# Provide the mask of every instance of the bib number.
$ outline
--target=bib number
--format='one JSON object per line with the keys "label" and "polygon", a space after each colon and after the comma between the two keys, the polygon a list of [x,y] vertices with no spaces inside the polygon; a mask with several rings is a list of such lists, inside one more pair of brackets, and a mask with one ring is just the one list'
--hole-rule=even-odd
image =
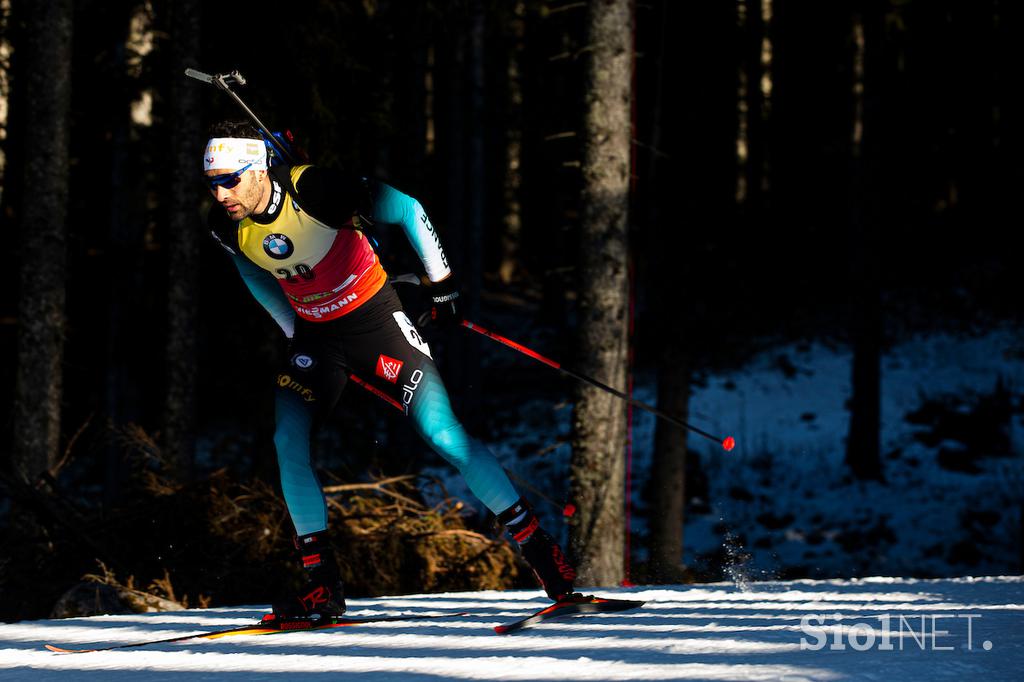
{"label": "bib number", "polygon": [[299,277],[305,280],[311,280],[315,278],[315,274],[310,267],[304,264],[296,264],[294,273],[287,268],[277,268],[276,271],[284,279],[290,283],[297,283]]}
{"label": "bib number", "polygon": [[410,345],[411,345],[432,359],[429,346],[419,333],[404,311],[398,311],[392,314]]}

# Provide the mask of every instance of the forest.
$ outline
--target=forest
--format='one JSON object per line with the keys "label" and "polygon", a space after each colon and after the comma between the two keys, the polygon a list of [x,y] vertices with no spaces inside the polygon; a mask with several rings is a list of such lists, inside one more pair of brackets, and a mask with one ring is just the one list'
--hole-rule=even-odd
{"label": "forest", "polygon": [[[1023,387],[1012,380],[1024,356],[1021,268],[1011,238],[1021,150],[1019,106],[1012,103],[1015,44],[1024,37],[1019,6],[1000,0],[695,0],[378,0],[235,4],[179,0],[0,0],[0,224],[15,258],[0,276],[9,295],[0,304],[0,414],[0,620],[96,613],[88,603],[69,606],[81,585],[103,584],[111,597],[207,606],[262,602],[282,574],[297,575],[274,449],[274,381],[287,341],[244,285],[205,225],[212,198],[202,182],[201,155],[211,123],[247,116],[223,91],[184,76],[186,69],[245,76],[236,92],[272,131],[290,130],[313,163],[379,179],[418,199],[430,216],[459,280],[464,317],[719,438],[740,428],[738,414],[711,414],[691,401],[696,392],[768,353],[786,373],[786,348],[816,343],[850,354],[836,464],[849,484],[901,503],[882,416],[889,391],[883,358],[902,343],[942,335],[971,339],[1010,329],[999,384],[979,386],[977,396],[931,396],[920,386],[899,387],[922,398],[908,419],[931,428],[924,467],[947,472],[1007,471],[1005,515],[956,502],[973,534],[929,541],[976,561],[961,570],[1024,572]],[[722,580],[734,541],[700,563],[684,560],[686,518],[707,503],[711,458],[732,457],[707,439],[660,418],[647,443],[632,437],[637,407],[462,328],[423,328],[460,419],[488,444],[525,432],[514,458],[528,474],[513,481],[565,535],[569,554],[587,585]],[[443,464],[393,408],[350,382],[314,445],[346,583],[356,596],[535,585],[488,511],[433,474]],[[368,231],[390,276],[423,272],[400,230],[376,224]],[[420,287],[394,284],[413,321],[430,305]],[[998,532],[1010,558],[986,565],[982,537]],[[874,572],[861,562],[827,570],[848,577]],[[938,570],[922,564],[899,571],[928,577]],[[783,575],[806,578],[813,570],[790,566]],[[736,453],[759,446],[737,436]]]}

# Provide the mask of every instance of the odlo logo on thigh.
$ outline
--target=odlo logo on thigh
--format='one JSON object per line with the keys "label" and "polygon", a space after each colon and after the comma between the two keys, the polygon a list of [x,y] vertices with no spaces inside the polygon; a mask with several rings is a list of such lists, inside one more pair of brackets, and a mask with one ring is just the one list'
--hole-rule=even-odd
{"label": "odlo logo on thigh", "polygon": [[414,393],[418,387],[423,377],[423,372],[417,368],[412,374],[407,384],[403,385],[403,401],[406,406],[410,406]]}
{"label": "odlo logo on thigh", "polygon": [[314,402],[316,399],[312,390],[295,381],[289,374],[279,374],[277,380],[278,385],[282,388],[287,388],[293,390],[297,393],[307,402]]}

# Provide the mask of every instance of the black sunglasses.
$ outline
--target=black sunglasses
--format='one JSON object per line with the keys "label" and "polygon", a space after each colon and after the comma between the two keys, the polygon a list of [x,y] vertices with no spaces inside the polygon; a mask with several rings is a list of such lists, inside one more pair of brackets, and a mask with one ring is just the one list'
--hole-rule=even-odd
{"label": "black sunglasses", "polygon": [[223,187],[226,189],[231,189],[235,187],[240,183],[242,174],[246,172],[252,164],[251,163],[231,173],[222,174],[210,177],[204,176],[203,180],[208,186],[210,190],[216,192],[218,187]]}

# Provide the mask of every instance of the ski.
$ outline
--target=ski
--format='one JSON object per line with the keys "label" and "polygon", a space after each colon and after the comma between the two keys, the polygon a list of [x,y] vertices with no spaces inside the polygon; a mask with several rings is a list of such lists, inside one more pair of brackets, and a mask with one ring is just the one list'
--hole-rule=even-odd
{"label": "ski", "polygon": [[644,605],[645,601],[614,599],[607,599],[593,596],[573,595],[568,598],[544,608],[525,618],[502,625],[498,625],[494,629],[499,634],[508,634],[551,619],[583,614],[604,613],[623,611],[640,607]]}
{"label": "ski", "polygon": [[427,614],[369,617],[355,617],[339,616],[316,620],[305,618],[277,619],[270,613],[258,623],[202,633],[195,633],[157,640],[150,640],[102,647],[75,649],[46,644],[44,648],[57,653],[85,653],[179,642],[200,639],[214,639],[236,635],[263,635],[293,632],[323,630],[343,627],[385,622],[429,619],[465,615],[461,613],[452,614]]}

